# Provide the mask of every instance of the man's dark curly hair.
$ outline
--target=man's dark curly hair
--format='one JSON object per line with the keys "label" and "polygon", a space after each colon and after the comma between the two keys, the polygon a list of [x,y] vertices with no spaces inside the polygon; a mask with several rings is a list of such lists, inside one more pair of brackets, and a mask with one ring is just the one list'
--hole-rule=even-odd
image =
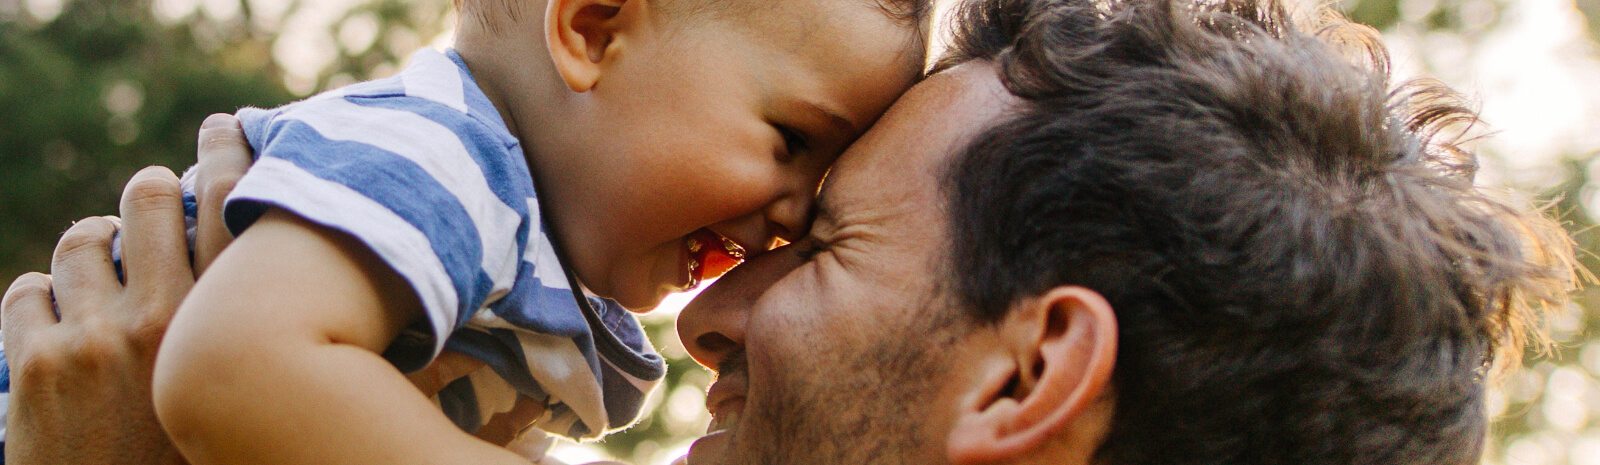
{"label": "man's dark curly hair", "polygon": [[1059,285],[1080,285],[1101,293],[1114,308],[1120,333],[1113,381],[1116,406],[1112,427],[1096,458],[1114,464],[1478,464],[1486,435],[1485,374],[1494,361],[1516,361],[1543,309],[1560,307],[1573,277],[1570,242],[1553,222],[1475,187],[1476,158],[1440,132],[1475,120],[1450,90],[1433,83],[1412,83],[1390,91],[1385,54],[1373,31],[1325,13],[1317,23],[1297,24],[1272,0],[978,0],[960,12],[954,43],[941,68],[970,59],[996,61],[1004,85],[1023,103],[974,141],[951,167],[948,182],[956,292],[978,322],[998,322],[1015,303]]}

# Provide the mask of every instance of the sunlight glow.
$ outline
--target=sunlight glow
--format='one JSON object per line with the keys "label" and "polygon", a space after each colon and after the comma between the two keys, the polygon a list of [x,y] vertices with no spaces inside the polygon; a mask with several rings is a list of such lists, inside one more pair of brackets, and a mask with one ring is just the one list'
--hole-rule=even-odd
{"label": "sunlight glow", "polygon": [[26,0],[24,4],[28,13],[34,18],[41,23],[48,23],[52,21],[64,11],[66,4],[69,0]]}
{"label": "sunlight glow", "polygon": [[1600,147],[1600,133],[1594,122],[1600,120],[1600,94],[1593,85],[1600,81],[1600,62],[1595,43],[1587,37],[1582,16],[1571,0],[1519,0],[1503,4],[1496,25],[1494,5],[1487,2],[1463,2],[1459,7],[1465,33],[1430,32],[1423,26],[1426,14],[1436,9],[1438,0],[1402,0],[1401,7],[1403,22],[1383,35],[1393,57],[1396,82],[1419,76],[1438,77],[1476,102],[1491,135],[1480,147],[1489,158],[1480,180],[1490,184],[1507,184],[1534,189],[1547,188],[1565,177],[1555,162],[1563,157],[1582,156]]}
{"label": "sunlight glow", "polygon": [[155,0],[152,4],[152,12],[157,19],[166,24],[174,24],[186,18],[199,8],[200,0]]}

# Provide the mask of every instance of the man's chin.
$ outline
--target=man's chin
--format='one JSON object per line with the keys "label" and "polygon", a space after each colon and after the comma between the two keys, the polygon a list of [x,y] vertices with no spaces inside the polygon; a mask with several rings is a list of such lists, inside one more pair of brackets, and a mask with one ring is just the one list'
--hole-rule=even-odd
{"label": "man's chin", "polygon": [[713,465],[727,463],[728,451],[733,436],[726,430],[709,433],[693,443],[684,463],[688,465]]}

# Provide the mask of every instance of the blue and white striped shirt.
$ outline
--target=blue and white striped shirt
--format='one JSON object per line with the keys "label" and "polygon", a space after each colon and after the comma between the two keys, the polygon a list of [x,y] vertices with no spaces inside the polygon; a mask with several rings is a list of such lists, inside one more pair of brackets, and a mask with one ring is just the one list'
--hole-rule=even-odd
{"label": "blue and white striped shirt", "polygon": [[521,147],[453,49],[442,54],[426,48],[415,54],[409,67],[394,77],[352,85],[271,110],[248,108],[237,113],[258,159],[228,198],[224,213],[227,225],[237,235],[270,208],[280,208],[358,239],[408,282],[422,302],[428,319],[406,330],[383,355],[403,371],[421,369],[447,347],[485,361],[487,367],[447,387],[436,399],[447,415],[463,429],[473,432],[496,413],[510,410],[519,394],[546,402],[546,414],[534,424],[542,430],[575,439],[592,438],[635,420],[649,391],[662,379],[666,368],[633,315],[614,301],[587,295],[561,263],[548,231]]}
{"label": "blue and white striped shirt", "polygon": [[269,207],[283,208],[327,228],[343,231],[360,240],[406,280],[421,299],[428,321],[407,331],[384,355],[406,372],[427,365],[445,346],[484,360],[497,376],[471,376],[440,394],[440,403],[457,423],[471,432],[496,413],[509,410],[517,393],[547,401],[549,414],[538,423],[541,429],[572,438],[593,438],[605,431],[634,421],[646,395],[664,375],[664,366],[631,313],[613,301],[583,295],[559,260],[537,205],[535,189],[519,143],[453,50],[443,54],[425,48],[413,56],[410,66],[394,77],[353,85],[273,110],[245,109],[237,113],[258,159],[230,196],[224,214],[229,228],[240,232]]}

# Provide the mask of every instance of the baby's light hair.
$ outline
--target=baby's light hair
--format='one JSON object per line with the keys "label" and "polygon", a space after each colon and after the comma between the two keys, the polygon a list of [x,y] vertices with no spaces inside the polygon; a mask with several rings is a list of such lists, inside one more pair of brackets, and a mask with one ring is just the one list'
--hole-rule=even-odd
{"label": "baby's light hair", "polygon": [[[707,15],[743,15],[758,10],[754,7],[773,4],[773,0],[654,0],[670,14],[677,17],[697,17]],[[886,15],[906,25],[925,31],[933,10],[932,0],[869,0],[874,2]],[[461,20],[473,19],[495,31],[496,23],[489,21],[487,16],[492,10],[476,8],[469,10],[465,0],[452,0],[452,5],[458,13]],[[473,0],[477,2],[492,2],[491,7],[510,17],[513,22],[520,21],[515,2],[534,0]]]}

